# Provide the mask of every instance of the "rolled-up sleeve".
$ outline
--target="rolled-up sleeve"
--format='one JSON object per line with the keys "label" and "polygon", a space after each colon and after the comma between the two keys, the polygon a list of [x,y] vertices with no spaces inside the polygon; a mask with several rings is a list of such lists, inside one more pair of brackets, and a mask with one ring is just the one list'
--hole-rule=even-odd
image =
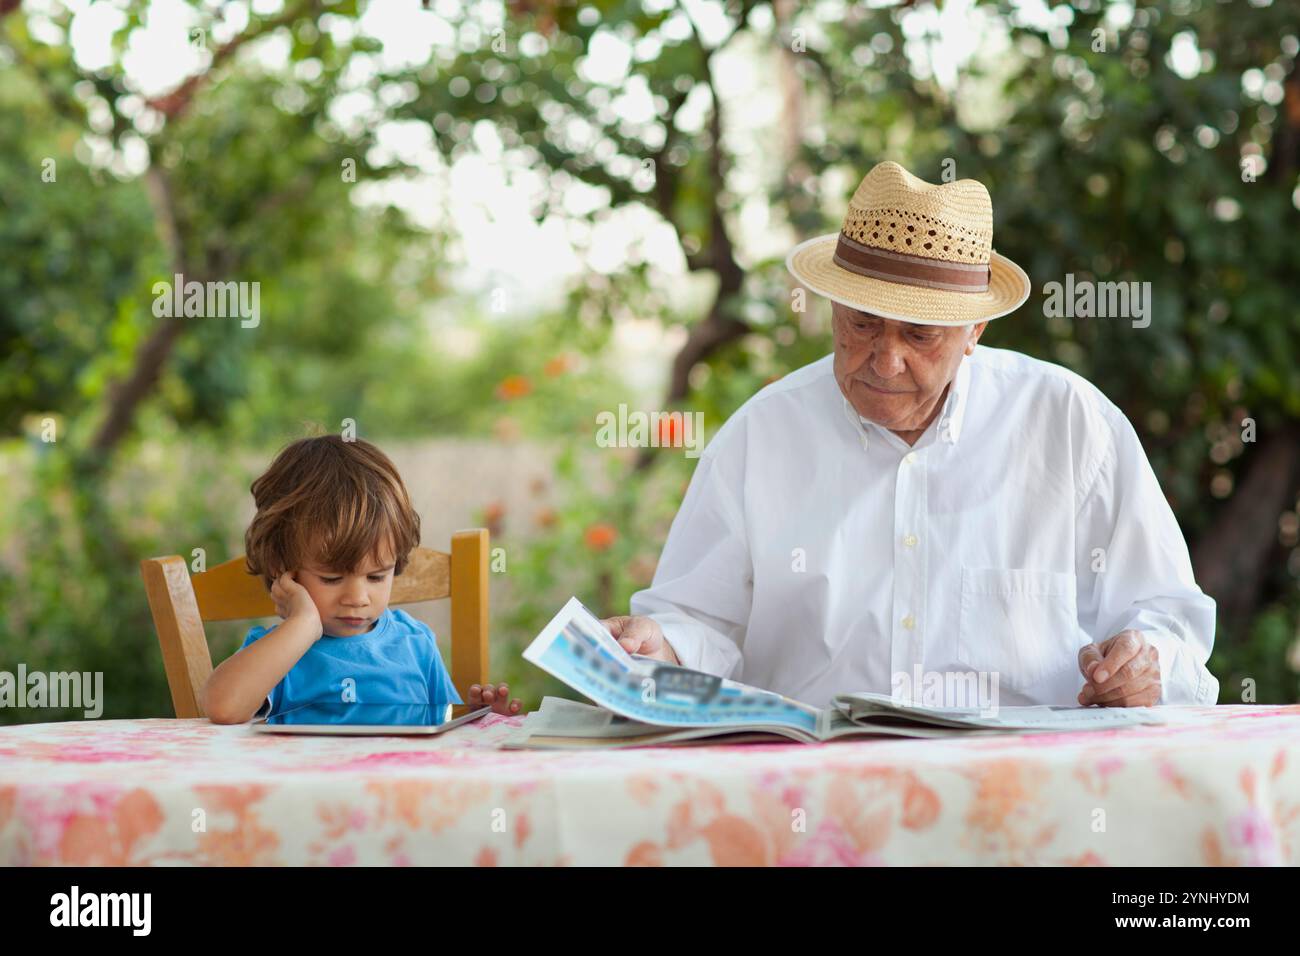
{"label": "rolled-up sleeve", "polygon": [[739,477],[744,471],[735,453],[740,449],[737,441],[724,441],[724,431],[719,433],[699,461],[682,504],[672,524],[650,587],[631,596],[631,614],[648,616],[657,621],[682,665],[722,677],[739,679],[743,663],[743,643],[752,600],[752,566],[742,510],[737,499]]}
{"label": "rolled-up sleeve", "polygon": [[1162,688],[1160,704],[1215,704],[1218,696],[1218,681],[1206,668],[1216,631],[1216,604],[1196,584],[1186,542],[1131,423],[1116,408],[1100,412],[1107,440],[1100,443],[1091,479],[1082,485],[1076,528],[1079,625],[1098,643],[1124,630],[1137,629],[1158,649]]}

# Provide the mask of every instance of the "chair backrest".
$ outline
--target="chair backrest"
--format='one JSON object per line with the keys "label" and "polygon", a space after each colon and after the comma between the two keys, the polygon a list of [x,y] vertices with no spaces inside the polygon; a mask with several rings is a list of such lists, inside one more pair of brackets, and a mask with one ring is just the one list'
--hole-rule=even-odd
{"label": "chair backrest", "polygon": [[[142,560],[141,571],[159,640],[175,713],[178,718],[204,717],[199,695],[214,667],[202,622],[275,616],[274,604],[259,577],[247,573],[243,555],[192,576],[184,559],[176,555]],[[450,554],[420,547],[414,550],[403,573],[394,579],[390,605],[451,598],[451,677],[459,695],[468,702],[468,686],[487,681],[489,597],[488,588],[489,531],[481,528],[453,533]],[[456,716],[468,709],[465,704],[453,709]]]}

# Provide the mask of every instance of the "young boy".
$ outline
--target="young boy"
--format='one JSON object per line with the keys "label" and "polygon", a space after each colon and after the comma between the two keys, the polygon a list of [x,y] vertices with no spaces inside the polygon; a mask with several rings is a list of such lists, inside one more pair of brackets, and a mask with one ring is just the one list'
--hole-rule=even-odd
{"label": "young boy", "polygon": [[[420,522],[394,464],[373,444],[331,435],[298,440],[284,449],[251,488],[258,511],[246,533],[246,560],[250,573],[262,575],[283,622],[271,628],[252,627],[239,651],[213,671],[200,696],[203,709],[216,724],[241,723],[264,713],[272,717],[310,705],[312,710],[341,713],[354,704],[369,708],[365,713],[405,711],[428,714],[428,718],[395,722],[442,723],[452,704],[462,703],[441,660],[433,631],[404,611],[388,608],[394,576],[402,573],[420,537]],[[521,702],[509,698],[507,685],[470,687],[470,708],[490,705],[496,713],[518,714]]]}

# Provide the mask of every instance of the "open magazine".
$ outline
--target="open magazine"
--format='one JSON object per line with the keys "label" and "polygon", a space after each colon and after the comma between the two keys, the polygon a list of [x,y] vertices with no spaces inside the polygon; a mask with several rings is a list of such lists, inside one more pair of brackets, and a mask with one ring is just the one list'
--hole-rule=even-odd
{"label": "open magazine", "polygon": [[1001,733],[1064,732],[1161,723],[1163,718],[1155,708],[1092,708],[1050,705],[989,708],[955,708],[923,706],[882,694],[862,692],[837,694],[831,707],[823,709],[771,692],[680,666],[628,654],[578,598],[572,598],[523,653],[525,658],[594,702],[595,706],[555,697],[545,697],[541,709],[529,714],[520,730],[504,744],[508,749],[543,748],[621,747],[701,742],[716,743],[782,739],[815,743],[851,736],[944,737]]}

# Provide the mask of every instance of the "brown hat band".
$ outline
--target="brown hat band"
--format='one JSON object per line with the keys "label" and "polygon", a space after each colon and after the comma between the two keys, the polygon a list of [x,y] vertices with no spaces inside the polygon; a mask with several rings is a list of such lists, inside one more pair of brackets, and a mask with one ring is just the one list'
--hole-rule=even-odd
{"label": "brown hat band", "polygon": [[840,233],[833,259],[835,264],[858,275],[906,284],[955,292],[979,293],[988,291],[991,268],[986,264],[954,263],[877,249],[860,244]]}

